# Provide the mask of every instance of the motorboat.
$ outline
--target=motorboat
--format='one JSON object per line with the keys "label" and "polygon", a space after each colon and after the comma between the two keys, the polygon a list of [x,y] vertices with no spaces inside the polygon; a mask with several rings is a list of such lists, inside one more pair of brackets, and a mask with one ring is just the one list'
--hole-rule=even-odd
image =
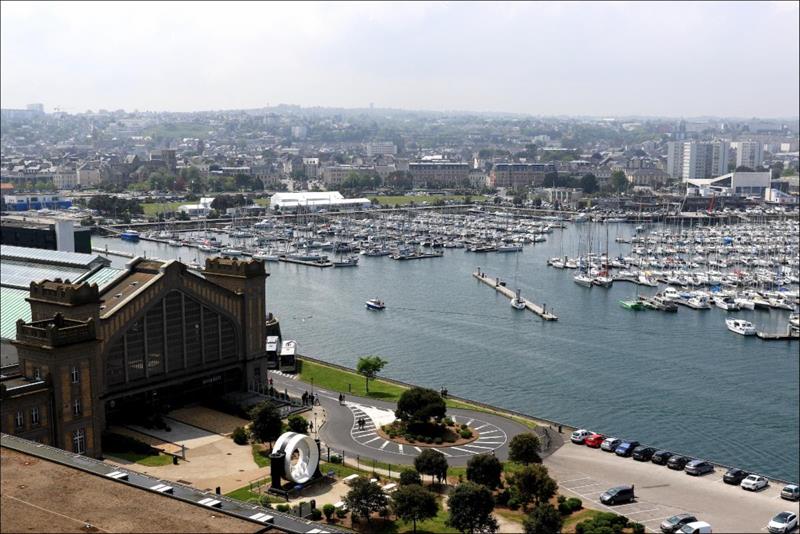
{"label": "motorboat", "polygon": [[728,329],[733,332],[745,336],[751,336],[756,335],[756,329],[751,322],[740,319],[730,318],[725,321]]}
{"label": "motorboat", "polygon": [[796,328],[800,328],[800,314],[796,313],[791,313],[789,317],[789,325],[794,327]]}
{"label": "motorboat", "polygon": [[365,304],[367,309],[377,311],[386,309],[385,303],[381,300],[377,298],[369,299]]}
{"label": "motorboat", "polygon": [[619,300],[619,304],[624,308],[635,311],[641,311],[646,309],[643,303],[637,299],[632,299],[630,300]]}
{"label": "motorboat", "polygon": [[120,234],[120,239],[133,242],[138,242],[140,236],[139,232],[131,229],[127,229]]}
{"label": "motorboat", "polygon": [[593,278],[592,283],[595,285],[607,288],[611,287],[613,283],[613,278],[607,274],[603,275],[599,275]]}
{"label": "motorboat", "polygon": [[333,260],[333,267],[357,267],[359,259],[357,256],[349,256],[339,260]]}
{"label": "motorboat", "polygon": [[496,252],[501,253],[517,252],[521,252],[523,248],[521,245],[514,245],[509,244],[505,245],[501,245],[496,248]]}
{"label": "motorboat", "polygon": [[240,250],[232,248],[226,248],[221,250],[221,254],[225,256],[236,257],[242,256],[243,252]]}
{"label": "motorboat", "polygon": [[715,305],[719,308],[726,311],[737,311],[741,308],[739,304],[736,303],[735,299],[729,296],[718,296],[714,298]]}

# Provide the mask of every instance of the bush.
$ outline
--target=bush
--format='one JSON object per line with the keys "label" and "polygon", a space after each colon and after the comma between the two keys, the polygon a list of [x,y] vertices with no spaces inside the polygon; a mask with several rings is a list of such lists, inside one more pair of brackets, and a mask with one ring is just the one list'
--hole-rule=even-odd
{"label": "bush", "polygon": [[314,521],[318,521],[322,518],[323,514],[319,509],[315,508],[314,507],[311,511],[311,519]]}
{"label": "bush", "polygon": [[461,430],[459,434],[460,434],[461,438],[468,439],[472,437],[472,431],[467,428]]}
{"label": "bush", "polygon": [[417,435],[415,439],[420,442],[425,442],[425,436],[421,435]]}
{"label": "bush", "polygon": [[390,432],[389,431],[388,435],[390,439],[394,439],[398,436],[397,435],[394,431]]}
{"label": "bush", "polygon": [[442,438],[441,437],[437,437],[434,439],[434,443],[437,445],[441,445],[443,442]]}
{"label": "bush", "polygon": [[433,438],[429,436],[428,435],[425,439],[425,443],[428,444],[433,444]]}
{"label": "bush", "polygon": [[582,503],[581,499],[577,498],[568,498],[565,502],[568,506],[572,512],[582,509]]}
{"label": "bush", "polygon": [[468,425],[466,424],[462,424],[461,423],[460,428],[463,430],[468,428]]}
{"label": "bush", "polygon": [[292,415],[287,419],[288,427],[290,431],[302,434],[308,434],[308,421],[301,416],[297,415]]}
{"label": "bush", "polygon": [[450,443],[455,443],[456,439],[456,438],[454,435],[450,434],[448,434],[444,439],[445,442]]}
{"label": "bush", "polygon": [[401,486],[415,484],[421,485],[422,481],[421,476],[415,469],[404,469],[400,474],[399,480]]}
{"label": "bush", "polygon": [[501,506],[507,506],[511,496],[510,492],[506,489],[498,493],[495,498],[496,503]]}
{"label": "bush", "polygon": [[633,534],[644,534],[645,532],[645,527],[643,524],[639,523],[631,523],[630,526],[632,528]]}
{"label": "bush", "polygon": [[447,426],[452,426],[454,425],[454,421],[450,417],[446,417],[444,420],[444,424]]}
{"label": "bush", "polygon": [[234,429],[232,434],[232,438],[234,442],[238,445],[246,445],[248,442],[248,435],[246,430],[243,427],[239,426]]}
{"label": "bush", "polygon": [[557,503],[560,504],[564,503],[566,501],[566,497],[563,495],[558,495],[557,499]]}
{"label": "bush", "polygon": [[331,455],[330,460],[331,463],[336,464],[340,464],[342,463],[342,459],[341,456],[337,455],[333,454],[335,455]]}
{"label": "bush", "polygon": [[507,506],[511,511],[516,510],[520,508],[520,504],[519,500],[515,497],[511,497],[508,501]]}
{"label": "bush", "polygon": [[337,510],[336,508],[336,514],[337,518],[342,519],[346,518],[347,512],[346,510],[342,508],[338,508]]}
{"label": "bush", "polygon": [[327,521],[330,522],[336,510],[336,509],[333,504],[324,504],[322,511]]}
{"label": "bush", "polygon": [[276,507],[277,510],[281,512],[289,512],[291,508],[290,507],[288,504],[278,504]]}
{"label": "bush", "polygon": [[415,442],[415,438],[412,434],[408,434],[408,433],[403,436],[405,440],[411,443]]}

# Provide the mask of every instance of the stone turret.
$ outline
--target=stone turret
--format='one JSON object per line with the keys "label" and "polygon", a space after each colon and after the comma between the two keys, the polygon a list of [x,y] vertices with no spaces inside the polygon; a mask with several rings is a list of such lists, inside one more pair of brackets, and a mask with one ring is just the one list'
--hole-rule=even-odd
{"label": "stone turret", "polygon": [[100,297],[97,285],[84,282],[76,284],[56,278],[54,281],[30,282],[30,295],[26,300],[30,303],[32,320],[37,321],[53,318],[57,314],[69,319],[84,320],[92,318],[96,321],[99,316]]}

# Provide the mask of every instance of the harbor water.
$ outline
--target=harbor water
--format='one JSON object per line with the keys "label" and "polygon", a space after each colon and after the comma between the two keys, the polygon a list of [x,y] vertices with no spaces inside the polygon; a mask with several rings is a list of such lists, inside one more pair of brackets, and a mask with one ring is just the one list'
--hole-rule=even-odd
{"label": "harbor water", "polygon": [[[574,270],[548,268],[545,261],[552,256],[577,255],[579,224],[546,236],[548,242],[525,246],[523,253],[470,253],[460,249],[445,250],[444,257],[413,261],[361,256],[358,268],[324,269],[285,263],[268,263],[267,306],[280,320],[284,337],[298,340],[299,352],[353,368],[360,356],[377,354],[390,361],[382,375],[436,389],[444,386],[453,394],[626,439],[794,481],[800,480],[798,447],[800,372],[797,341],[767,342],[734,334],[725,328],[725,317],[745,318],[762,331],[785,331],[789,311],[728,311],[680,308],[678,313],[625,310],[617,301],[636,296],[637,285],[617,281],[610,289],[581,287],[573,282]],[[195,249],[145,241],[134,243],[94,236],[92,246],[156,257],[204,261],[205,255]],[[478,266],[490,276],[499,276],[512,288],[520,287],[523,296],[555,313],[560,320],[546,323],[530,312],[512,309],[508,299],[470,276]],[[608,254],[629,253],[631,245],[615,245],[614,236],[632,234],[632,225],[613,225]],[[386,311],[368,311],[363,303],[374,296],[386,302]],[[123,266],[129,259],[111,256],[114,266]],[[639,294],[654,294],[657,288],[638,287]]]}

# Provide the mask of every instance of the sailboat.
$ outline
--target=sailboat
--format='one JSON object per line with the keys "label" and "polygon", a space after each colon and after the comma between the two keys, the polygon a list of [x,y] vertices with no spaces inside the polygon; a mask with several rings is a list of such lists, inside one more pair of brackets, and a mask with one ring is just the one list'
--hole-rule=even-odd
{"label": "sailboat", "polygon": [[579,271],[577,275],[573,277],[575,283],[584,287],[591,288],[593,284],[593,278],[589,274],[590,266],[588,265],[591,254],[591,245],[588,246],[589,252],[586,258],[586,262],[580,255],[580,241],[579,239],[578,253]]}
{"label": "sailboat", "polygon": [[[511,300],[511,307],[517,310],[523,310],[527,307],[525,301],[521,297],[521,289],[517,287],[515,295]],[[514,283],[516,286],[517,280],[519,261],[519,256],[517,256],[515,266]]]}
{"label": "sailboat", "polygon": [[613,284],[613,279],[608,271],[610,269],[609,260],[609,252],[608,248],[609,238],[609,232],[608,225],[606,225],[606,247],[604,264],[600,266],[604,268],[593,278],[592,283],[595,285],[608,288]]}

